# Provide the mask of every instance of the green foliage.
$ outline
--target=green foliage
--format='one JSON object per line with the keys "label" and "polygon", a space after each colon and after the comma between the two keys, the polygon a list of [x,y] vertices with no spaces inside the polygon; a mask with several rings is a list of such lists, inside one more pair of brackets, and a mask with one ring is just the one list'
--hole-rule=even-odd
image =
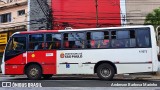
{"label": "green foliage", "polygon": [[153,25],[155,28],[160,25],[160,7],[158,8],[153,10],[153,12],[149,13],[146,17],[144,24],[147,25]]}

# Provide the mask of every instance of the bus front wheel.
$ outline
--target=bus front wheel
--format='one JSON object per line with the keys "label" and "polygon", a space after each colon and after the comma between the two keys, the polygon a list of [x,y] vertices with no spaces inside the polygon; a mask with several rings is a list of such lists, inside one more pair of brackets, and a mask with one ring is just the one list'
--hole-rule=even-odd
{"label": "bus front wheel", "polygon": [[29,66],[28,67],[26,73],[28,78],[31,80],[36,80],[41,79],[42,75],[42,70],[40,66],[38,65],[33,64]]}
{"label": "bus front wheel", "polygon": [[113,66],[107,63],[102,63],[104,64],[100,64],[97,68],[97,74],[99,78],[105,80],[109,80],[113,79],[115,72],[115,70]]}

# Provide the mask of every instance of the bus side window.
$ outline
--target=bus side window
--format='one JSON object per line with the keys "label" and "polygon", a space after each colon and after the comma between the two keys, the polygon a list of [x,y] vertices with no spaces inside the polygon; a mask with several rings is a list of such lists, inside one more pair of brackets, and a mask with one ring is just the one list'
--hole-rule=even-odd
{"label": "bus side window", "polygon": [[104,32],[100,31],[94,31],[96,32],[91,32],[91,38],[92,42],[90,43],[92,43],[92,47],[90,48],[102,48],[103,44],[104,36]]}
{"label": "bus side window", "polygon": [[111,31],[111,36],[112,42],[111,40],[111,45],[114,49],[117,45],[115,44],[117,44],[116,41],[116,31]]}
{"label": "bus side window", "polygon": [[116,39],[116,31],[111,31],[111,37],[112,39]]}
{"label": "bus side window", "polygon": [[42,34],[32,34],[34,35],[29,35],[29,49],[31,50],[35,50],[44,49],[46,47],[42,47],[42,45],[44,42],[44,35]]}
{"label": "bus side window", "polygon": [[69,43],[68,38],[69,40],[68,35],[68,33],[64,33],[63,35],[64,37],[63,41],[64,39],[63,47],[65,48],[69,48]]}
{"label": "bus side window", "polygon": [[135,31],[134,30],[130,30],[130,38],[135,38]]}
{"label": "bus side window", "polygon": [[87,32],[87,48],[91,48],[91,33],[89,32]]}
{"label": "bus side window", "polygon": [[106,31],[104,33],[104,39],[109,39],[109,33],[110,32]]}
{"label": "bus side window", "polygon": [[103,44],[102,48],[109,48],[110,45],[108,44],[110,43],[109,38],[109,32],[107,31],[104,32],[104,37]]}
{"label": "bus side window", "polygon": [[137,30],[137,41],[138,47],[150,47],[150,44],[149,33],[150,35],[149,30],[144,30],[146,29],[142,30],[144,29],[140,30]]}
{"label": "bus side window", "polygon": [[129,46],[132,47],[136,47],[136,42],[135,35],[135,31],[134,30],[130,30],[130,41]]}
{"label": "bus side window", "polygon": [[68,33],[64,33],[64,40],[68,40]]}
{"label": "bus side window", "polygon": [[47,49],[60,49],[61,47],[61,34],[59,33],[56,33],[52,34],[46,34],[46,44],[43,45],[45,45]]}
{"label": "bus side window", "polygon": [[91,33],[89,32],[87,32],[87,40],[90,40],[91,38]]}

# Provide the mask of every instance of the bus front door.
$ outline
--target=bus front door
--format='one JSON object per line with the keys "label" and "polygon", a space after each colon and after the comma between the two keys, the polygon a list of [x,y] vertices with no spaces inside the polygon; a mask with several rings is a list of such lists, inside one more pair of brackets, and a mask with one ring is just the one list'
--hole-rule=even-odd
{"label": "bus front door", "polygon": [[5,74],[23,74],[24,67],[26,63],[26,36],[24,35],[17,35],[13,36],[9,41],[5,52],[5,59],[4,57],[5,65]]}

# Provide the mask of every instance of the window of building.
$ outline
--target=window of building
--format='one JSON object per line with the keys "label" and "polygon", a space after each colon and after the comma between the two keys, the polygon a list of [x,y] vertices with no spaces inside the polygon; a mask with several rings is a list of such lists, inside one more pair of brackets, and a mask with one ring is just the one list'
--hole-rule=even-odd
{"label": "window of building", "polygon": [[49,49],[60,49],[61,47],[61,38],[62,40],[61,34],[46,34],[46,48]]}
{"label": "window of building", "polygon": [[0,17],[0,23],[4,23],[11,22],[11,13],[7,13],[5,14],[1,14]]}
{"label": "window of building", "polygon": [[35,50],[44,49],[45,48],[44,39],[44,35],[42,34],[36,34],[32,35],[29,35],[29,49],[31,50]]}
{"label": "window of building", "polygon": [[19,17],[20,16],[21,16],[25,14],[25,10],[20,10],[17,12]]}

